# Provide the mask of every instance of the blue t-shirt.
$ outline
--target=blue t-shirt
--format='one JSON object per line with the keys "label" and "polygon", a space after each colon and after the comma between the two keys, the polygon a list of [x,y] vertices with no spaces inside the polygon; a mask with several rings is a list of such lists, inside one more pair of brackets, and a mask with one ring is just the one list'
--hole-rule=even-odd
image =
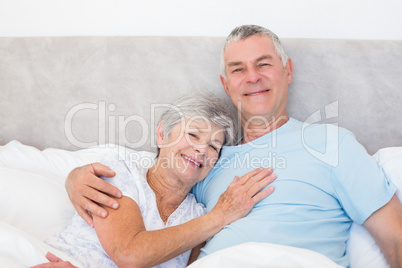
{"label": "blue t-shirt", "polygon": [[291,118],[288,122],[276,130],[246,144],[229,147],[224,147],[220,159],[208,176],[194,187],[193,191],[199,202],[205,203],[208,212],[214,207],[220,195],[224,192],[235,176],[240,176],[259,167],[272,167],[277,175],[274,192],[255,206],[247,216],[227,226],[208,241],[201,253],[201,257],[227,247],[250,241],[273,243],[309,249],[324,254],[340,265],[348,266],[348,260],[346,256],[346,243],[352,221],[362,224],[372,213],[387,203],[396,191],[395,187],[386,179],[381,169],[367,152],[356,140],[352,133],[344,129],[331,125],[308,125]]}

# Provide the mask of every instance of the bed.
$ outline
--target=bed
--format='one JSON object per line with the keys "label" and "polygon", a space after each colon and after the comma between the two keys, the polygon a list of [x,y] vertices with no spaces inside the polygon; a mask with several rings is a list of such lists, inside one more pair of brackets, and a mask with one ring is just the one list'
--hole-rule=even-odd
{"label": "bed", "polygon": [[[0,267],[26,267],[32,252],[49,250],[34,243],[63,229],[74,213],[64,188],[64,179],[74,167],[96,161],[111,150],[155,150],[155,124],[166,104],[182,93],[212,92],[229,102],[220,85],[219,74],[220,51],[224,37],[36,37],[22,38],[0,38],[0,120],[1,124],[0,149]],[[294,79],[289,89],[288,113],[300,121],[332,123],[349,129],[383,168],[388,177],[398,188],[402,189],[402,74],[402,41],[283,39],[283,43],[294,64]],[[247,264],[264,267],[313,267],[311,261],[323,257],[304,250],[276,245],[251,243],[224,250],[194,263],[192,267],[239,267]],[[353,224],[348,249],[352,267],[388,267],[375,242],[362,226]],[[32,253],[32,264],[37,261]]]}

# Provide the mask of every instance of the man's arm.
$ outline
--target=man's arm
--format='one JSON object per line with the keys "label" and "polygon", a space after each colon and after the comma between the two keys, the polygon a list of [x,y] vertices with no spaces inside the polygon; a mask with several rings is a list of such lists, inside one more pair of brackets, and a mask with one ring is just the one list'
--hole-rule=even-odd
{"label": "man's arm", "polygon": [[388,262],[392,268],[402,267],[402,206],[395,194],[388,203],[373,213],[364,223],[364,225],[376,241]]}
{"label": "man's arm", "polygon": [[109,214],[106,209],[101,207],[101,205],[115,209],[117,209],[119,205],[117,201],[110,197],[120,198],[122,195],[121,191],[117,188],[99,178],[100,176],[109,177],[115,176],[115,172],[108,167],[98,163],[93,163],[75,169],[71,171],[66,180],[65,185],[68,195],[72,203],[79,214],[87,223],[93,227],[93,220],[91,214],[101,217],[105,217]]}
{"label": "man's arm", "polygon": [[203,242],[203,243],[193,248],[190,255],[189,260],[187,264],[187,266],[188,266],[197,260],[202,248],[205,246],[206,242]]}

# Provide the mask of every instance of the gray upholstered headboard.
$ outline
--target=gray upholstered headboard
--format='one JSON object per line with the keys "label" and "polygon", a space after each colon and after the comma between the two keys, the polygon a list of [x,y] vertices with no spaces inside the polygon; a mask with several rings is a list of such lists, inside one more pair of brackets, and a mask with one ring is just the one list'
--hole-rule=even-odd
{"label": "gray upholstered headboard", "polygon": [[[152,149],[154,127],[163,105],[170,102],[174,97],[186,92],[210,91],[226,98],[219,80],[220,51],[224,38],[210,37],[39,37],[35,38],[0,38],[0,146],[14,139],[41,149],[49,147],[76,149],[109,142],[141,149]],[[294,78],[289,91],[288,111],[290,115],[302,121],[335,123],[351,130],[371,154],[384,147],[402,146],[402,41],[363,41],[341,40],[285,39],[283,42],[294,65]]]}

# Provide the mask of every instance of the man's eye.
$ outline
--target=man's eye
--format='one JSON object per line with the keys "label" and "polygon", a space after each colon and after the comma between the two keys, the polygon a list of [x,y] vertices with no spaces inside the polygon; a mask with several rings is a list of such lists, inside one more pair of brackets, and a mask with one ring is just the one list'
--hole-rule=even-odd
{"label": "man's eye", "polygon": [[243,70],[242,68],[238,68],[236,69],[235,69],[231,72],[235,73],[233,72],[239,72]]}

